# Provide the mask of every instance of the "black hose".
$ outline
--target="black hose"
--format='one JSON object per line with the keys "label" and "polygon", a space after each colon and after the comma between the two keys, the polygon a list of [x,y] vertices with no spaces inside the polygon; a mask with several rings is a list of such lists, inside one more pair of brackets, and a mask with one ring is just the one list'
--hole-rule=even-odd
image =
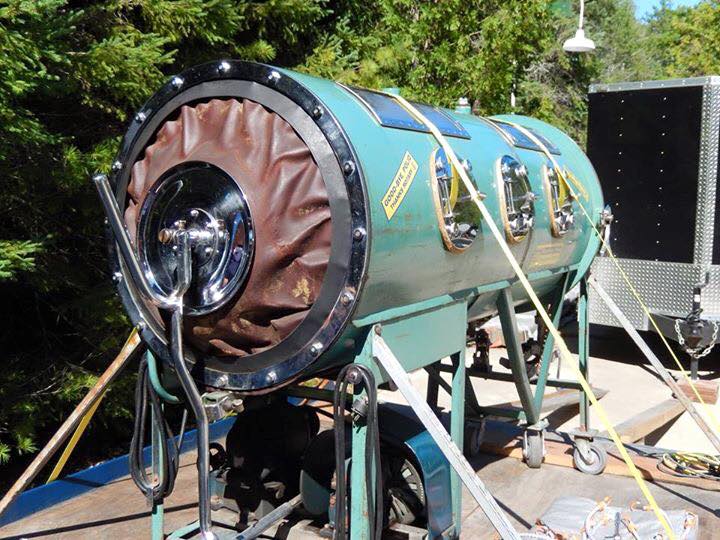
{"label": "black hose", "polygon": [[[133,432],[130,445],[129,460],[130,474],[135,484],[146,497],[154,502],[158,502],[167,497],[173,490],[179,466],[180,451],[184,436],[188,411],[184,410],[177,444],[164,414],[160,400],[149,379],[147,361],[144,355],[140,362],[135,392],[135,419]],[[148,409],[148,403],[152,411],[155,424],[150,429],[159,429],[160,433],[159,442],[162,466],[159,483],[148,477],[143,454],[145,443],[146,421]]]}
{"label": "black hose", "polygon": [[[384,508],[379,428],[377,413],[377,389],[372,371],[364,366],[352,364],[343,368],[337,378],[335,388],[333,410],[335,426],[336,486],[335,509],[335,523],[334,536],[335,540],[344,540],[346,535],[346,490],[347,482],[345,468],[345,408],[348,387],[352,376],[356,388],[361,381],[367,394],[365,470],[368,476],[365,483],[369,522],[374,530],[372,538],[377,540],[381,538],[383,527],[383,512]],[[373,460],[375,465],[375,493],[373,494],[371,474],[373,470]]]}

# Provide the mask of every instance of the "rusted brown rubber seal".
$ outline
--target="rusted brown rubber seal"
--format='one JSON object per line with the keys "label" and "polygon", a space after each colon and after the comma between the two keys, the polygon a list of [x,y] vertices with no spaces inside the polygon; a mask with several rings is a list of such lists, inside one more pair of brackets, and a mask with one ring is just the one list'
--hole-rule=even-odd
{"label": "rusted brown rubber seal", "polygon": [[198,350],[215,355],[245,356],[271,348],[288,336],[303,319],[318,296],[329,260],[331,243],[331,222],[327,191],[321,174],[307,146],[289,124],[278,115],[249,100],[213,99],[207,102],[182,107],[177,118],[164,123],[157,132],[154,142],[146,148],[143,159],[134,164],[128,190],[129,197],[125,217],[131,236],[135,236],[141,207],[151,187],[168,170],[180,164],[193,161],[207,162],[219,167],[234,179],[246,195],[252,216],[257,246],[246,286],[228,305],[209,315],[186,318],[186,338]]}

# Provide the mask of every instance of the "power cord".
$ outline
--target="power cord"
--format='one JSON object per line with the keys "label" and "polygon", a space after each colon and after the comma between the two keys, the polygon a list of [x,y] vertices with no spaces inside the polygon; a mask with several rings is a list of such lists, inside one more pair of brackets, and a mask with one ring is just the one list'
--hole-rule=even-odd
{"label": "power cord", "polygon": [[[170,427],[164,414],[160,399],[148,376],[148,367],[147,358],[143,356],[140,362],[135,391],[135,421],[130,445],[129,460],[130,475],[138,488],[151,502],[157,502],[168,496],[173,490],[179,466],[180,449],[183,441],[187,417],[187,410],[183,411],[179,437],[176,443]],[[155,424],[150,429],[159,429],[160,433],[159,442],[162,467],[160,474],[160,481],[156,482],[148,477],[143,452],[145,444],[146,422],[149,407],[153,413],[152,417]]]}
{"label": "power cord", "polygon": [[675,476],[701,478],[711,480],[720,481],[720,455],[716,456],[700,453],[678,452],[671,452],[662,454],[658,462],[659,469]]}

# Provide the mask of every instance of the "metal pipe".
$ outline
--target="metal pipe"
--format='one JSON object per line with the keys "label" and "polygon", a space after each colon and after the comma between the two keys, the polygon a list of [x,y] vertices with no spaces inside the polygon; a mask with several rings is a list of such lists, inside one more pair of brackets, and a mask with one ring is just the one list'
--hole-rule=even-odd
{"label": "metal pipe", "polygon": [[215,534],[211,530],[211,515],[209,485],[209,424],[200,394],[184,361],[182,330],[183,312],[183,298],[190,286],[192,278],[192,256],[190,246],[190,232],[178,229],[174,241],[178,248],[179,264],[177,268],[177,281],[175,290],[168,296],[160,295],[152,289],[135,254],[129,235],[107,177],[103,174],[96,174],[93,179],[101,199],[121,255],[133,281],[143,297],[160,308],[171,312],[170,350],[175,370],[196,420],[198,441],[198,462],[199,525],[201,537],[207,540],[216,539]]}
{"label": "metal pipe", "polygon": [[163,296],[154,291],[148,281],[135,254],[132,243],[107,176],[103,174],[97,174],[93,176],[93,181],[97,189],[114,236],[123,260],[131,278],[142,296],[162,309],[172,310],[182,303],[182,295],[177,290],[169,296]]}
{"label": "metal pipe", "polygon": [[198,452],[197,466],[198,470],[199,520],[200,531],[202,538],[208,540],[217,538],[211,530],[211,518],[209,476],[209,425],[207,416],[203,405],[201,396],[184,361],[182,330],[183,313],[181,307],[172,312],[171,323],[171,356],[176,373],[186,395],[197,424]]}
{"label": "metal pipe", "polygon": [[253,540],[262,534],[274,523],[289,516],[302,502],[302,494],[297,496],[281,505],[260,519],[251,527],[243,531],[237,536],[233,535],[230,537],[236,540]]}
{"label": "metal pipe", "polygon": [[202,398],[188,369],[184,357],[182,328],[183,318],[183,309],[182,298],[189,287],[192,276],[191,271],[191,254],[188,235],[183,231],[178,237],[177,242],[180,261],[177,270],[177,286],[180,302],[172,311],[171,322],[170,351],[174,368],[196,420],[198,455],[197,463],[198,473],[199,519],[200,536],[205,540],[216,540],[216,535],[212,533],[209,478],[210,467],[209,458],[209,424],[206,412],[202,402]]}

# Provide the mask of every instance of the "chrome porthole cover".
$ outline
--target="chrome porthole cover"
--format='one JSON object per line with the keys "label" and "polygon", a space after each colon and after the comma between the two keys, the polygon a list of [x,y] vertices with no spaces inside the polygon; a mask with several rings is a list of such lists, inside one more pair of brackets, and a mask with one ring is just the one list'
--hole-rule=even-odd
{"label": "chrome porthole cover", "polygon": [[555,168],[552,163],[548,162],[544,167],[544,175],[545,187],[549,201],[548,207],[550,214],[551,225],[553,235],[557,237],[564,235],[574,226],[574,212],[571,193],[564,184],[558,172]]}
{"label": "chrome porthole cover", "polygon": [[150,285],[159,295],[166,295],[172,291],[178,262],[171,236],[178,230],[188,231],[193,255],[192,284],[185,296],[185,312],[189,315],[201,315],[217,309],[231,299],[245,283],[251,266],[254,250],[254,231],[248,203],[238,183],[220,168],[205,162],[187,162],[170,169],[159,178],[150,190],[140,211],[137,238],[137,248],[141,265]]}
{"label": "chrome porthole cover", "polygon": [[534,203],[536,196],[531,190],[528,175],[527,168],[513,156],[505,155],[499,160],[498,167],[500,207],[503,214],[503,219],[508,240],[518,242],[525,238],[534,225],[535,210]]}
{"label": "chrome porthole cover", "polygon": [[[432,188],[435,200],[435,207],[442,238],[447,249],[453,252],[461,252],[470,247],[477,237],[481,216],[480,211],[471,196],[464,183],[448,158],[444,148],[436,148],[431,157],[431,166]],[[463,160],[462,164],[469,174],[472,167],[467,160]]]}

